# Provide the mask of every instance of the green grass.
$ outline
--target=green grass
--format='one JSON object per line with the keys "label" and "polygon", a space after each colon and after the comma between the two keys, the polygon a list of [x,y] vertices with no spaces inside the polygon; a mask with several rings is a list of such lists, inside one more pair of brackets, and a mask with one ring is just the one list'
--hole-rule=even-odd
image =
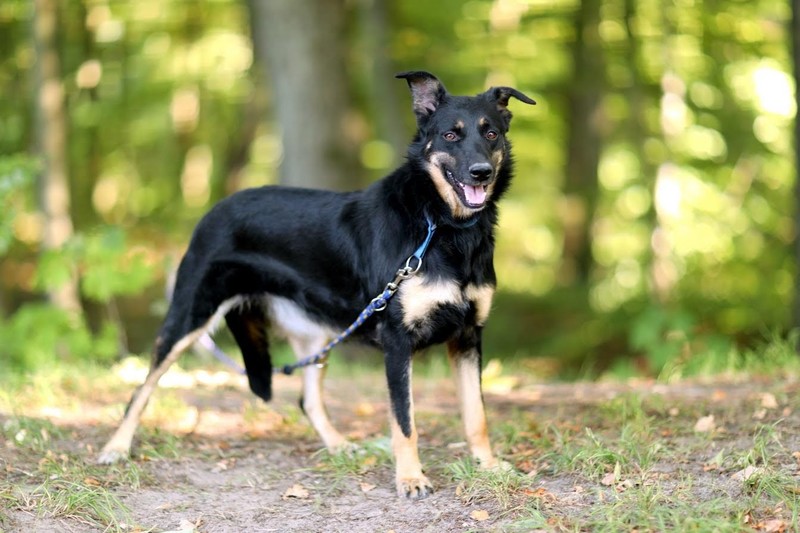
{"label": "green grass", "polygon": [[[672,396],[644,386],[608,385],[616,394],[579,400],[543,397],[515,403],[498,395],[487,396],[492,441],[499,456],[517,466],[519,471],[484,471],[477,468],[463,445],[447,447],[464,439],[453,398],[446,409],[427,410],[426,402],[418,402],[417,424],[421,429],[421,458],[437,488],[439,501],[463,506],[466,518],[473,509],[488,509],[491,520],[463,527],[504,531],[705,531],[740,532],[763,529],[764,524],[781,524],[785,531],[800,531],[800,478],[796,453],[800,446],[800,399],[796,394],[800,363],[795,351],[796,338],[775,339],[755,350],[731,352],[722,360],[696,362],[669,375]],[[89,440],[94,448],[100,439],[82,434],[89,424],[76,428],[45,415],[55,407],[72,416],[90,403],[107,405],[110,418],[133,388],[101,368],[54,368],[33,376],[14,376],[0,392],[0,444],[9,455],[0,458],[6,477],[0,479],[0,530],[13,527],[17,512],[62,520],[74,530],[130,531],[135,526],[119,494],[154,487],[154,471],[186,457],[213,465],[219,458],[218,450],[199,449],[177,431],[157,429],[158,424],[144,424],[138,432],[132,460],[110,467],[98,467],[85,460],[92,450],[76,447],[74,441]],[[297,473],[313,484],[318,512],[325,512],[328,499],[361,497],[359,484],[391,483],[393,464],[388,436],[361,441],[355,451],[333,454],[323,451],[304,457],[302,470],[263,474],[273,482]],[[319,443],[301,411],[293,405],[282,405],[273,437],[280,442]],[[439,379],[449,379],[449,368],[440,353],[415,361],[415,375],[430,401]],[[148,415],[156,420],[181,418],[190,408],[177,391],[162,389],[154,398]],[[371,402],[386,401],[382,371],[365,364],[354,369]],[[243,434],[220,437],[225,440],[238,440],[227,454],[238,459],[268,449]],[[244,427],[256,426],[268,412],[262,403],[244,401],[240,414]],[[701,379],[673,382],[676,375],[708,376],[721,371],[720,387],[732,397],[714,398],[715,385],[703,388]],[[503,362],[502,376],[522,376],[529,390],[538,387],[522,362]],[[694,431],[697,418],[714,414],[717,428],[707,432]],[[330,377],[345,380],[344,361],[335,361]],[[763,410],[761,395],[769,391],[779,406]],[[357,417],[344,402],[340,407],[351,420]]]}

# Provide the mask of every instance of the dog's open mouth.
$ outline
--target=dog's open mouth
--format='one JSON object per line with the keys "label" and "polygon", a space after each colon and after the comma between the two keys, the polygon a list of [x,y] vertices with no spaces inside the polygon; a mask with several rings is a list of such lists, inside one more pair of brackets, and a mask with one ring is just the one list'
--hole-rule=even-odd
{"label": "dog's open mouth", "polygon": [[488,185],[471,185],[463,183],[455,178],[453,174],[449,169],[445,169],[445,173],[449,181],[454,185],[460,199],[467,207],[474,208],[478,208],[483,206],[487,199],[487,189]]}

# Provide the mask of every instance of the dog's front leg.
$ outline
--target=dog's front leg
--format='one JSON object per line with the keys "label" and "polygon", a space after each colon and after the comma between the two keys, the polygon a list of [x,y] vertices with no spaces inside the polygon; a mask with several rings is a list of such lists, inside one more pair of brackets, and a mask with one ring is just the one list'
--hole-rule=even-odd
{"label": "dog's front leg", "polygon": [[385,358],[387,378],[391,403],[391,422],[392,444],[396,470],[396,485],[398,496],[413,499],[425,498],[434,491],[431,483],[423,473],[418,453],[418,437],[414,420],[414,407],[411,386],[411,350],[399,349],[396,347],[388,349]]}
{"label": "dog's front leg", "polygon": [[448,357],[456,384],[463,424],[468,444],[472,455],[479,463],[482,468],[489,469],[500,467],[511,467],[507,463],[500,461],[494,456],[490,443],[481,388],[481,332],[478,326],[467,331],[447,344]]}

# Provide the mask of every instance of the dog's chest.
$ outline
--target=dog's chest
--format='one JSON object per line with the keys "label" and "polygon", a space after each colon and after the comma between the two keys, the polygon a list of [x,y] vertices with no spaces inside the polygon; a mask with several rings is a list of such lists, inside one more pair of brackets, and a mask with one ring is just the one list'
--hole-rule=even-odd
{"label": "dog's chest", "polygon": [[398,295],[401,306],[404,325],[410,329],[424,325],[431,319],[438,310],[445,308],[461,310],[466,317],[468,310],[474,309],[474,321],[476,325],[483,325],[488,317],[494,292],[494,287],[490,285],[479,285],[473,284],[461,285],[454,280],[438,279],[431,279],[423,275],[419,275],[406,280],[400,287]]}

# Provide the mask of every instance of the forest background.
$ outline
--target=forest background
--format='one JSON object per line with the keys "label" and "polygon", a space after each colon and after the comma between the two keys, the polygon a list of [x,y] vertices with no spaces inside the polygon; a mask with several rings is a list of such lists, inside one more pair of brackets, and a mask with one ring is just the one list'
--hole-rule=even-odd
{"label": "forest background", "polygon": [[453,93],[474,94],[494,85],[514,86],[537,100],[538,106],[515,106],[511,135],[516,153],[516,180],[502,205],[496,257],[499,289],[484,345],[491,356],[521,361],[541,376],[575,377],[689,374],[720,365],[766,338],[788,335],[800,322],[797,304],[796,120],[800,1],[769,0],[485,0],[422,2],[375,0],[135,0],[3,0],[0,9],[0,371],[31,371],[68,360],[109,362],[131,353],[147,353],[165,308],[164,288],[198,219],[217,201],[240,188],[278,183],[346,190],[365,186],[398,165],[414,129],[406,84],[393,78],[395,71],[423,69],[435,73]]}

